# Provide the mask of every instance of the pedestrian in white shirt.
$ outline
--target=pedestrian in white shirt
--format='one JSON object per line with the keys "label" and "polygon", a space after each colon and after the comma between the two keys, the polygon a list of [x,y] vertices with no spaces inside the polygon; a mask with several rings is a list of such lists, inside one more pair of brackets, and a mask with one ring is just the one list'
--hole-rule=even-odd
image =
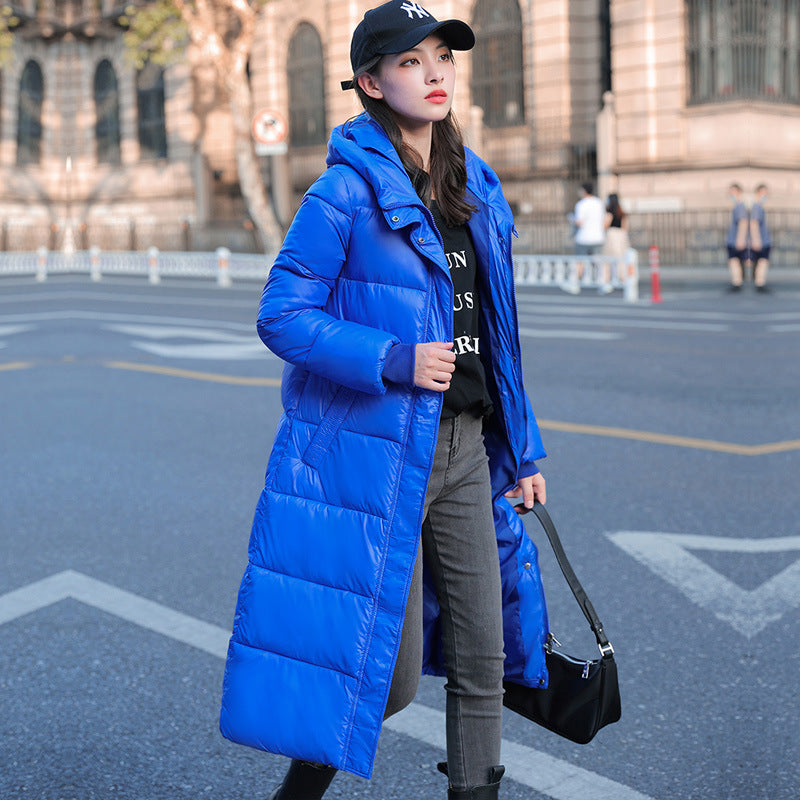
{"label": "pedestrian in white shirt", "polygon": [[[581,185],[580,196],[570,220],[575,227],[575,253],[580,256],[591,256],[601,253],[605,240],[605,222],[606,210],[604,204],[593,192],[593,183],[587,182]],[[585,264],[580,260],[570,271],[569,276],[560,287],[571,294],[579,294],[585,271]],[[601,268],[602,273],[599,291],[602,295],[612,291],[608,267],[604,264]]]}
{"label": "pedestrian in white shirt", "polygon": [[592,183],[586,182],[581,185],[581,199],[577,202],[574,212],[574,222],[577,228],[575,239],[576,255],[593,255],[600,252],[605,240],[605,233],[604,226],[606,210],[602,201],[594,195]]}

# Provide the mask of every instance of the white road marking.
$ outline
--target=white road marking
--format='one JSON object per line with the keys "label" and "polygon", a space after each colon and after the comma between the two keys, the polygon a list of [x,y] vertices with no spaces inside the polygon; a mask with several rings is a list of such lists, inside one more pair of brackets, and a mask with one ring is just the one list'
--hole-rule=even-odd
{"label": "white road marking", "polygon": [[214,360],[262,360],[266,358],[278,359],[263,344],[253,331],[248,337],[207,327],[155,326],[141,325],[107,325],[107,329],[134,336],[141,336],[152,339],[194,339],[204,341],[204,344],[159,344],[136,341],[130,342],[133,347],[163,358]]}
{"label": "white road marking", "polygon": [[634,558],[681,591],[693,602],[709,611],[747,638],[752,638],[788,612],[800,606],[800,559],[752,590],[743,589],[696,557],[689,550],[707,550],[756,554],[771,552],[800,551],[800,536],[759,539],[746,539],[669,533],[621,531],[607,535],[612,541]]}
{"label": "white road marking", "polygon": [[30,330],[35,326],[27,325],[0,325],[0,336],[9,336]]}
{"label": "white road marking", "polygon": [[[257,309],[262,287],[258,285],[253,288],[239,282],[221,292],[215,284],[205,282],[201,284],[196,283],[188,288],[197,289],[208,289],[207,297],[191,297],[174,295],[118,293],[94,291],[54,291],[49,293],[7,294],[0,295],[0,303],[16,304],[22,302],[34,302],[38,304],[46,302],[62,302],[66,300],[84,300],[102,303],[144,303],[148,305],[175,305],[224,307]],[[228,296],[231,291],[241,293],[246,292],[251,296],[247,299],[236,299]]]}
{"label": "white road marking", "polygon": [[[0,325],[0,337],[7,336],[11,336],[20,333],[26,332],[37,327],[30,325]],[[0,348],[4,348],[7,347],[7,343],[0,341]]]}
{"label": "white road marking", "polygon": [[177,325],[163,325],[159,326],[147,325],[106,325],[106,329],[133,336],[141,336],[152,339],[179,338],[197,339],[205,341],[232,342],[241,343],[245,338],[250,339],[256,338],[255,329],[251,332],[251,336],[247,337],[225,331],[207,327],[185,327]]}
{"label": "white road marking", "polygon": [[259,340],[238,344],[173,345],[135,342],[130,343],[136,348],[162,358],[210,360],[224,360],[228,361],[241,360],[262,360],[276,357]]}
{"label": "white road marking", "polygon": [[[565,303],[559,297],[559,302],[542,303],[540,299],[521,299],[517,293],[517,305],[520,313],[532,313],[546,315],[593,316],[603,316],[625,318],[657,319],[675,319],[681,321],[692,319],[704,321],[719,321],[740,322],[743,317],[749,319],[758,319],[763,315],[757,314],[747,314],[712,311],[672,310],[666,307],[656,307],[649,303],[630,304],[609,306],[606,300],[602,298],[591,299],[575,304]],[[776,318],[771,315],[767,315],[763,318]]]}
{"label": "white road marking", "polygon": [[204,327],[222,328],[247,332],[255,332],[255,322],[247,324],[216,320],[188,318],[183,317],[84,311],[56,311],[52,312],[40,312],[25,314],[14,314],[0,315],[0,321],[9,323],[38,321],[47,322],[68,320],[72,321],[76,320],[85,321],[151,323],[159,325],[188,325]]}
{"label": "white road marking", "polygon": [[624,338],[624,334],[608,332],[600,332],[560,329],[555,328],[551,329],[545,329],[520,327],[519,332],[520,336],[531,338],[559,338],[603,341],[616,340]]}
{"label": "white road marking", "polygon": [[[0,596],[0,626],[66,599],[73,599],[149,630],[194,647],[222,659],[226,657],[230,631],[198,619],[72,570],[67,570]],[[556,800],[584,800],[588,796],[594,800],[653,800],[649,796],[597,774],[518,743],[503,740],[501,746],[508,777]],[[419,703],[413,703],[402,712],[384,723],[388,729],[443,750],[445,746],[444,714]]]}
{"label": "white road marking", "polygon": [[[730,325],[717,323],[689,322],[676,322],[654,318],[650,319],[625,319],[621,318],[607,319],[593,319],[589,317],[581,319],[577,319],[571,316],[560,317],[556,316],[547,316],[546,321],[550,324],[588,325],[612,327],[699,332],[711,332],[715,333],[726,332],[730,330]],[[522,313],[519,316],[520,321],[535,320],[540,324],[543,320],[541,316]]]}
{"label": "white road marking", "polygon": [[195,618],[72,570],[67,570],[0,596],[0,624],[8,623],[19,617],[69,598],[73,599],[175,640],[179,641],[224,659],[230,633],[222,628]]}
{"label": "white road marking", "polygon": [[[501,745],[501,762],[506,768],[506,776],[511,779],[557,800],[650,800],[648,796],[626,786],[524,745],[503,739]],[[413,703],[405,709],[384,722],[384,727],[445,751],[445,713],[417,703]]]}

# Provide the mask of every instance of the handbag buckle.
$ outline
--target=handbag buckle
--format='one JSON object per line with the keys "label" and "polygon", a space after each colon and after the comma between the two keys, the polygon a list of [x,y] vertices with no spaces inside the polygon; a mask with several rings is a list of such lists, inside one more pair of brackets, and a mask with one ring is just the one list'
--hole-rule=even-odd
{"label": "handbag buckle", "polygon": [[599,649],[602,656],[605,657],[613,655],[615,651],[613,647],[609,641],[605,644],[598,644]]}
{"label": "handbag buckle", "polygon": [[548,632],[547,638],[545,643],[544,648],[547,653],[552,653],[553,645],[560,647],[562,646],[561,642],[558,640],[552,632]]}

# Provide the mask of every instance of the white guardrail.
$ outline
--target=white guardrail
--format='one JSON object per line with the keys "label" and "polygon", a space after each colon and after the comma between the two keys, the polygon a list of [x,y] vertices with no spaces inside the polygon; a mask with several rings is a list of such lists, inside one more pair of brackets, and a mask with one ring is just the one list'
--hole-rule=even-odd
{"label": "white guardrail", "polygon": [[152,285],[159,283],[162,277],[195,278],[211,278],[221,286],[230,286],[233,280],[247,280],[266,281],[271,260],[260,254],[233,254],[226,248],[218,248],[216,252],[186,252],[160,251],[154,246],[145,251],[102,251],[96,247],[72,253],[49,251],[43,247],[34,252],[0,252],[0,276],[18,276],[33,275],[37,281],[45,281],[50,274],[88,274],[92,280],[99,281],[104,276],[145,276]]}
{"label": "white guardrail", "polygon": [[[272,259],[264,255],[233,253],[223,247],[213,252],[162,252],[153,246],[146,251],[102,251],[96,247],[72,253],[49,251],[43,247],[35,252],[0,252],[0,276],[34,276],[37,281],[45,281],[50,274],[88,274],[93,281],[100,281],[103,275],[118,275],[146,276],[150,283],[157,284],[163,277],[212,278],[222,287],[230,286],[234,280],[266,281]],[[585,288],[593,288],[604,294],[621,288],[625,301],[638,301],[638,258],[635,250],[630,249],[623,258],[604,256],[545,255],[517,255],[513,257],[515,283],[520,286],[558,287],[575,295]]]}
{"label": "white guardrail", "polygon": [[556,286],[572,294],[578,294],[584,288],[593,288],[602,294],[610,293],[617,289],[622,289],[625,301],[636,302],[639,298],[638,284],[639,280],[638,257],[637,251],[631,248],[621,258],[599,255],[586,256],[572,255],[517,255],[513,257],[515,284],[522,286]]}

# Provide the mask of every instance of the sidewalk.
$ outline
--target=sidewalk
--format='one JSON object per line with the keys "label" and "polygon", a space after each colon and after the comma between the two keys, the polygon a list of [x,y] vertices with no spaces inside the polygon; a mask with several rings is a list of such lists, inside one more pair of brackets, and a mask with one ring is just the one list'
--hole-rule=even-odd
{"label": "sidewalk", "polygon": [[[691,288],[709,288],[718,287],[725,290],[729,283],[729,273],[726,263],[718,266],[699,265],[695,266],[661,266],[660,271],[660,278],[662,290],[666,289],[672,291]],[[776,287],[785,286],[796,288],[800,286],[800,264],[796,267],[771,267],[768,273],[768,285]],[[650,271],[646,263],[640,266],[639,287],[640,291],[649,291],[650,283]],[[747,274],[749,279],[749,270]]]}

